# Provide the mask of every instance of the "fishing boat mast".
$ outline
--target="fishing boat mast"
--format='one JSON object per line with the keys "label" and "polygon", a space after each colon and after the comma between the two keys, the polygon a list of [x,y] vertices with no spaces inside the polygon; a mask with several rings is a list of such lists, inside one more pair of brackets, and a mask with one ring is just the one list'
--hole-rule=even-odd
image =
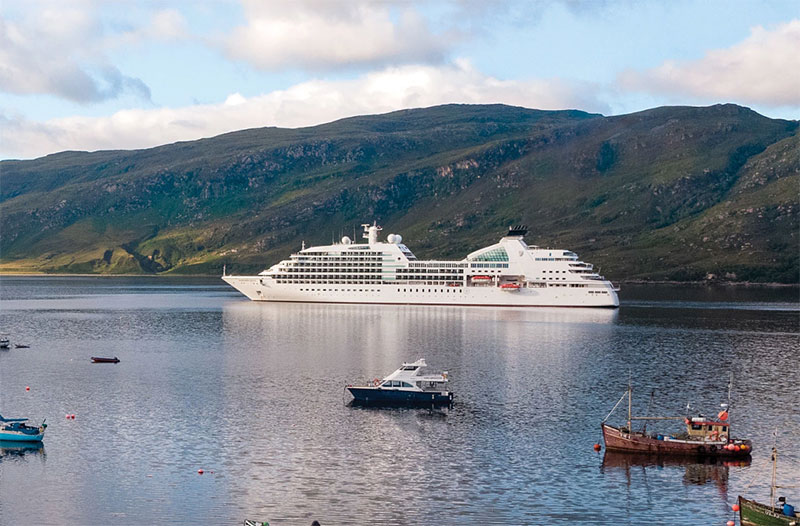
{"label": "fishing boat mast", "polygon": [[777,428],[775,434],[775,444],[772,449],[772,471],[771,482],[770,495],[769,506],[771,507],[775,506],[775,497],[777,485],[777,480],[776,476],[777,470]]}
{"label": "fishing boat mast", "polygon": [[628,413],[627,424],[628,432],[631,433],[632,431],[632,422],[631,424],[632,416],[632,386],[631,377],[629,371],[628,397]]}

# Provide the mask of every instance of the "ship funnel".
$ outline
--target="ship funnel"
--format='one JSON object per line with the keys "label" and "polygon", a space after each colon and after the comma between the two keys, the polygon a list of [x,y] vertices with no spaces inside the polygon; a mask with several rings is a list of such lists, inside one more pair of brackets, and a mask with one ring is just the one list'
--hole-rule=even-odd
{"label": "ship funnel", "polygon": [[523,236],[527,233],[528,229],[527,230],[527,225],[518,225],[509,227],[509,230],[507,236]]}

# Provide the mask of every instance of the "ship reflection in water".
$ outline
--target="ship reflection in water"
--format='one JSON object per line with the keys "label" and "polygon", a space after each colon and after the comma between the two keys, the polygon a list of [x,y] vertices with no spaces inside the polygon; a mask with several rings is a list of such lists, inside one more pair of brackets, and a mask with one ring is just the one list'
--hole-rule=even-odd
{"label": "ship reflection in water", "polygon": [[721,490],[724,497],[728,488],[729,471],[731,467],[745,467],[751,464],[751,458],[730,460],[724,460],[716,458],[690,458],[668,457],[645,454],[635,454],[605,451],[601,467],[601,472],[614,471],[624,471],[627,483],[631,483],[632,475],[635,470],[645,475],[649,471],[667,469],[684,469],[683,479],[684,485],[704,485],[708,483],[713,483]]}
{"label": "ship reflection in water", "polygon": [[10,461],[38,456],[44,460],[46,457],[43,442],[26,442],[6,441],[0,440],[0,462]]}

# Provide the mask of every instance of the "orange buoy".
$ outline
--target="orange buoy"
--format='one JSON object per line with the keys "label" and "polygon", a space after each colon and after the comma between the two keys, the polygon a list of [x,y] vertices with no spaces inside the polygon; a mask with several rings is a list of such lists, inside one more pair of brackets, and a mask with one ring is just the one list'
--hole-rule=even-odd
{"label": "orange buoy", "polygon": [[601,449],[601,445],[599,443],[595,443],[593,447],[594,451],[598,451],[598,453]]}
{"label": "orange buoy", "polygon": [[725,410],[718,412],[718,416],[719,420],[724,422],[725,421],[728,419],[728,412]]}
{"label": "orange buoy", "polygon": [[30,391],[30,387],[28,386],[26,386],[25,390],[28,391]]}
{"label": "orange buoy", "polygon": [[737,512],[740,510],[740,506],[738,504],[734,504],[732,507],[732,511]]}
{"label": "orange buoy", "polygon": [[730,521],[727,521],[726,525],[729,526],[735,526],[735,522],[732,520],[728,520]]}
{"label": "orange buoy", "polygon": [[739,451],[741,450],[741,446],[737,445],[735,445],[734,448],[735,451]]}

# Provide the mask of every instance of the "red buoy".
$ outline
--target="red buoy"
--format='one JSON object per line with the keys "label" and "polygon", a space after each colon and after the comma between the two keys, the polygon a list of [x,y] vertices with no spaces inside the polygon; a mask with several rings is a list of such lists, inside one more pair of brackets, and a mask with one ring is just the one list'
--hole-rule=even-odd
{"label": "red buoy", "polygon": [[740,510],[740,506],[738,504],[734,504],[732,507],[732,511],[737,512]]}
{"label": "red buoy", "polygon": [[727,526],[735,526],[735,522],[732,520],[730,520],[726,522]]}
{"label": "red buoy", "polygon": [[201,475],[205,472],[204,471],[203,469],[198,469],[197,473]]}
{"label": "red buoy", "polygon": [[66,419],[70,419],[70,414],[66,414],[65,417]]}
{"label": "red buoy", "polygon": [[595,443],[593,447],[594,450],[599,452],[601,449],[601,445],[599,443]]}
{"label": "red buoy", "polygon": [[30,387],[28,386],[26,386],[25,390],[28,391],[30,391]]}

